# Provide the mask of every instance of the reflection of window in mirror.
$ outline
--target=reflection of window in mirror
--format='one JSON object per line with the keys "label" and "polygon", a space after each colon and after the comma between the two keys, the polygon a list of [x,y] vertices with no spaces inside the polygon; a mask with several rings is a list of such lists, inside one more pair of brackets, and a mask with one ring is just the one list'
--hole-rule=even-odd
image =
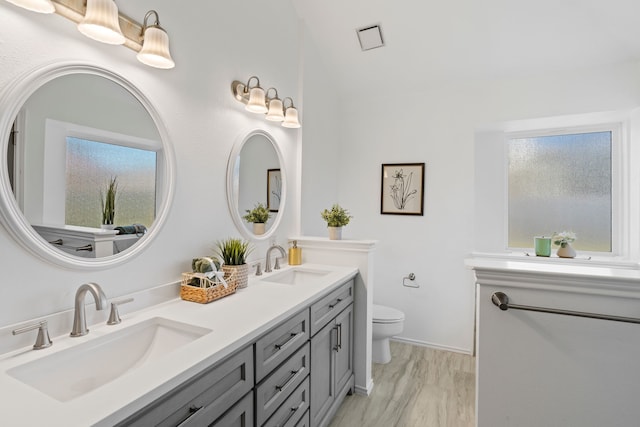
{"label": "reflection of window in mirror", "polygon": [[150,228],[155,218],[156,196],[156,152],[148,150],[72,137],[67,137],[66,157],[65,224],[78,226],[99,227],[101,222],[100,209],[100,198],[104,193],[109,180],[113,177],[117,178],[118,189],[116,198],[115,225],[142,224]]}

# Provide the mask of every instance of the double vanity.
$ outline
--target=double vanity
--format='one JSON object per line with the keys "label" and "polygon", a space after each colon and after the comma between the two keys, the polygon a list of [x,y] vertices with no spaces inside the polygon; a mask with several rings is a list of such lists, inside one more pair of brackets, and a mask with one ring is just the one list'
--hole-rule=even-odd
{"label": "double vanity", "polygon": [[354,389],[353,348],[354,308],[354,279],[358,273],[358,268],[305,264],[250,277],[249,286],[229,296],[205,305],[174,299],[130,313],[123,309],[122,323],[114,325],[103,323],[91,325],[87,336],[72,338],[68,336],[53,337],[53,346],[43,350],[21,349],[0,357],[0,388],[4,391],[0,407],[6,425],[129,426],[168,425],[322,426],[327,425],[346,394]]}

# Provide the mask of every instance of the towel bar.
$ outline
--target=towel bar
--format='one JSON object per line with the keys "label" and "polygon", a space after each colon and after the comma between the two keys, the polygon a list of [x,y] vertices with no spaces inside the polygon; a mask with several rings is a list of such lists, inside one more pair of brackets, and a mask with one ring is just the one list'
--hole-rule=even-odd
{"label": "towel bar", "polygon": [[640,324],[640,318],[634,318],[618,316],[607,315],[592,313],[557,309],[531,306],[515,304],[510,304],[508,296],[502,292],[494,292],[491,297],[491,302],[499,308],[504,311],[511,309],[548,313],[580,317],[622,322]]}

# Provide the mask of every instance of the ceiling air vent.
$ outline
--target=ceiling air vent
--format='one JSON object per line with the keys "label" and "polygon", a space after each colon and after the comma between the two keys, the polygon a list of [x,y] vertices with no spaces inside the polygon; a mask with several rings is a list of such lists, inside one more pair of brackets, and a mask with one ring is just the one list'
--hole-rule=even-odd
{"label": "ceiling air vent", "polygon": [[373,25],[362,28],[356,30],[362,51],[365,51],[385,46],[384,43],[380,25]]}

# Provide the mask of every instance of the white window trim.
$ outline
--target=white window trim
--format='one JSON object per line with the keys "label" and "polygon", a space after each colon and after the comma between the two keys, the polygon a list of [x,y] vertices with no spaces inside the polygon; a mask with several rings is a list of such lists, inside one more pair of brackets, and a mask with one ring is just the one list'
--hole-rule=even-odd
{"label": "white window trim", "polygon": [[516,248],[508,246],[509,236],[508,187],[508,167],[509,163],[508,152],[508,144],[511,139],[566,135],[585,133],[610,131],[612,134],[611,145],[611,182],[611,252],[580,251],[581,254],[589,257],[606,258],[623,258],[627,259],[630,255],[629,238],[629,192],[629,155],[629,120],[621,120],[587,124],[574,124],[556,128],[545,128],[514,131],[504,133],[504,208],[504,246],[507,251],[520,251],[528,253],[532,250],[533,246],[526,248]]}

